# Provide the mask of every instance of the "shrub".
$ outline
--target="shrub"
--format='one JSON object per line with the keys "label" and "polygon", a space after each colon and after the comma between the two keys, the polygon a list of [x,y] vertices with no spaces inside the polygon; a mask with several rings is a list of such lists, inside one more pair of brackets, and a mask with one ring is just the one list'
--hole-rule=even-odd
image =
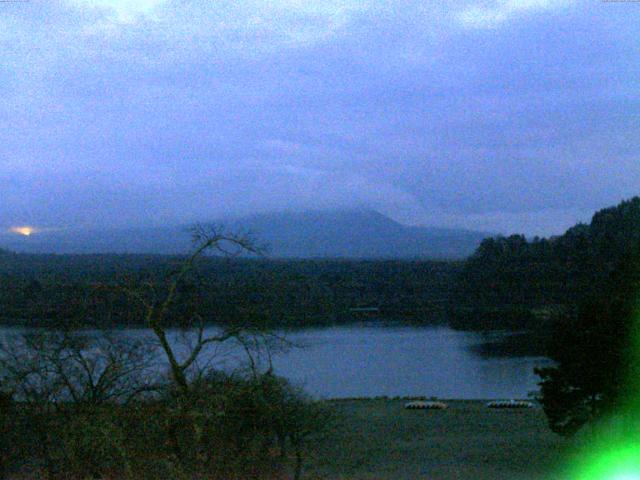
{"label": "shrub", "polygon": [[179,394],[170,395],[168,404],[171,416],[167,433],[173,450],[184,468],[191,471],[200,470],[225,478],[237,477],[254,478],[279,475],[291,464],[299,476],[306,451],[308,439],[324,430],[328,416],[321,406],[307,398],[284,379],[270,374],[245,377],[238,375],[225,375],[218,372],[212,372],[192,385],[187,398]]}

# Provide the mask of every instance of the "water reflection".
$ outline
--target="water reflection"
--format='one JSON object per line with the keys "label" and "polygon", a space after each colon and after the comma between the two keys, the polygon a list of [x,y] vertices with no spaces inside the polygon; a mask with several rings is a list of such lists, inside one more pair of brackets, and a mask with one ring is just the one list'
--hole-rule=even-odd
{"label": "water reflection", "polygon": [[474,354],[470,347],[483,340],[476,334],[455,331],[448,328],[414,328],[340,327],[299,332],[289,335],[294,340],[304,342],[309,346],[303,350],[295,350],[274,359],[274,365],[277,372],[304,386],[310,393],[323,397],[422,395],[446,398],[500,398],[523,397],[536,388],[537,379],[532,369],[547,362],[542,358],[485,358]]}
{"label": "water reflection", "polygon": [[[308,329],[287,333],[288,339],[305,347],[292,349],[273,356],[273,365],[276,373],[288,378],[314,396],[323,398],[419,395],[466,399],[521,398],[537,388],[537,377],[533,372],[533,367],[548,364],[545,359],[538,357],[516,358],[489,358],[475,354],[472,347],[483,341],[480,335],[457,331],[447,328],[346,326],[317,329]],[[220,368],[235,366],[245,358],[244,353],[230,345],[212,347],[205,351],[201,363]],[[152,337],[149,330],[124,330],[124,335]],[[172,342],[179,344],[180,336],[176,330],[170,336]],[[23,329],[0,329],[4,333],[20,333]]]}

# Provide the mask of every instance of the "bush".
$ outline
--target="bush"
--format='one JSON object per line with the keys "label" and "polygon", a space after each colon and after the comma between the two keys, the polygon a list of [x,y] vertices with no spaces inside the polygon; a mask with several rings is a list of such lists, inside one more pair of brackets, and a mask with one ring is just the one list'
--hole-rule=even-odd
{"label": "bush", "polygon": [[[2,397],[2,465],[9,471],[19,471],[50,479],[122,478],[134,479],[199,478],[278,478],[293,473],[294,478],[300,478],[311,440],[315,441],[325,428],[329,417],[322,405],[309,399],[284,379],[270,374],[252,376],[230,375],[213,372],[191,384],[187,395],[180,389],[169,389],[161,397],[141,399],[126,404],[106,403],[97,406],[62,402],[55,404],[22,403],[18,410],[9,397]],[[5,445],[15,445],[13,452]]]}
{"label": "bush", "polygon": [[300,474],[310,438],[321,433],[326,425],[328,415],[321,405],[312,401],[282,378],[269,374],[246,377],[213,372],[193,384],[187,397],[175,393],[169,397],[168,405],[171,412],[168,434],[175,455],[187,471],[203,470],[218,477],[257,478],[282,474],[291,463],[296,476]]}

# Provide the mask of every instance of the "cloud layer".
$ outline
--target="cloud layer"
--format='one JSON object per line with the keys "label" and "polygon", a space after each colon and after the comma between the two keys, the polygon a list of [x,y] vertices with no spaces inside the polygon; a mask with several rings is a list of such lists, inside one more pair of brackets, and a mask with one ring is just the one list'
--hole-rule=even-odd
{"label": "cloud layer", "polygon": [[256,1],[189,2],[182,0],[51,0],[46,2],[0,3],[0,75],[3,85],[0,113],[0,228],[28,224],[46,228],[177,223],[269,210],[370,206],[408,223],[456,226],[503,232],[556,233],[597,209],[638,193],[640,182],[640,43],[640,8],[633,4],[560,0],[441,1]]}

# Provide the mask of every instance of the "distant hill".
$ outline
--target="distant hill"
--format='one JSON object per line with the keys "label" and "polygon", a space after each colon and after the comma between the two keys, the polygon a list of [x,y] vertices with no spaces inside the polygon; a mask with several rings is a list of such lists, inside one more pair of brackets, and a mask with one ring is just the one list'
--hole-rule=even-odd
{"label": "distant hill", "polygon": [[[403,225],[375,211],[357,210],[262,214],[224,221],[231,229],[249,230],[260,243],[268,245],[268,255],[277,258],[334,258],[461,259],[471,254],[488,235],[472,231],[427,227],[415,227]],[[145,228],[144,229],[42,232],[26,237],[7,234],[0,237],[0,247],[18,252],[41,253],[126,253],[179,254],[187,252],[191,245],[187,226],[177,227]]]}
{"label": "distant hill", "polygon": [[401,224],[375,211],[369,210],[356,211],[326,211],[295,213],[266,214],[249,217],[236,224],[245,225],[260,239],[272,246],[272,255],[280,257],[416,258],[463,258],[471,254],[487,235],[471,231],[425,227],[412,227]]}

